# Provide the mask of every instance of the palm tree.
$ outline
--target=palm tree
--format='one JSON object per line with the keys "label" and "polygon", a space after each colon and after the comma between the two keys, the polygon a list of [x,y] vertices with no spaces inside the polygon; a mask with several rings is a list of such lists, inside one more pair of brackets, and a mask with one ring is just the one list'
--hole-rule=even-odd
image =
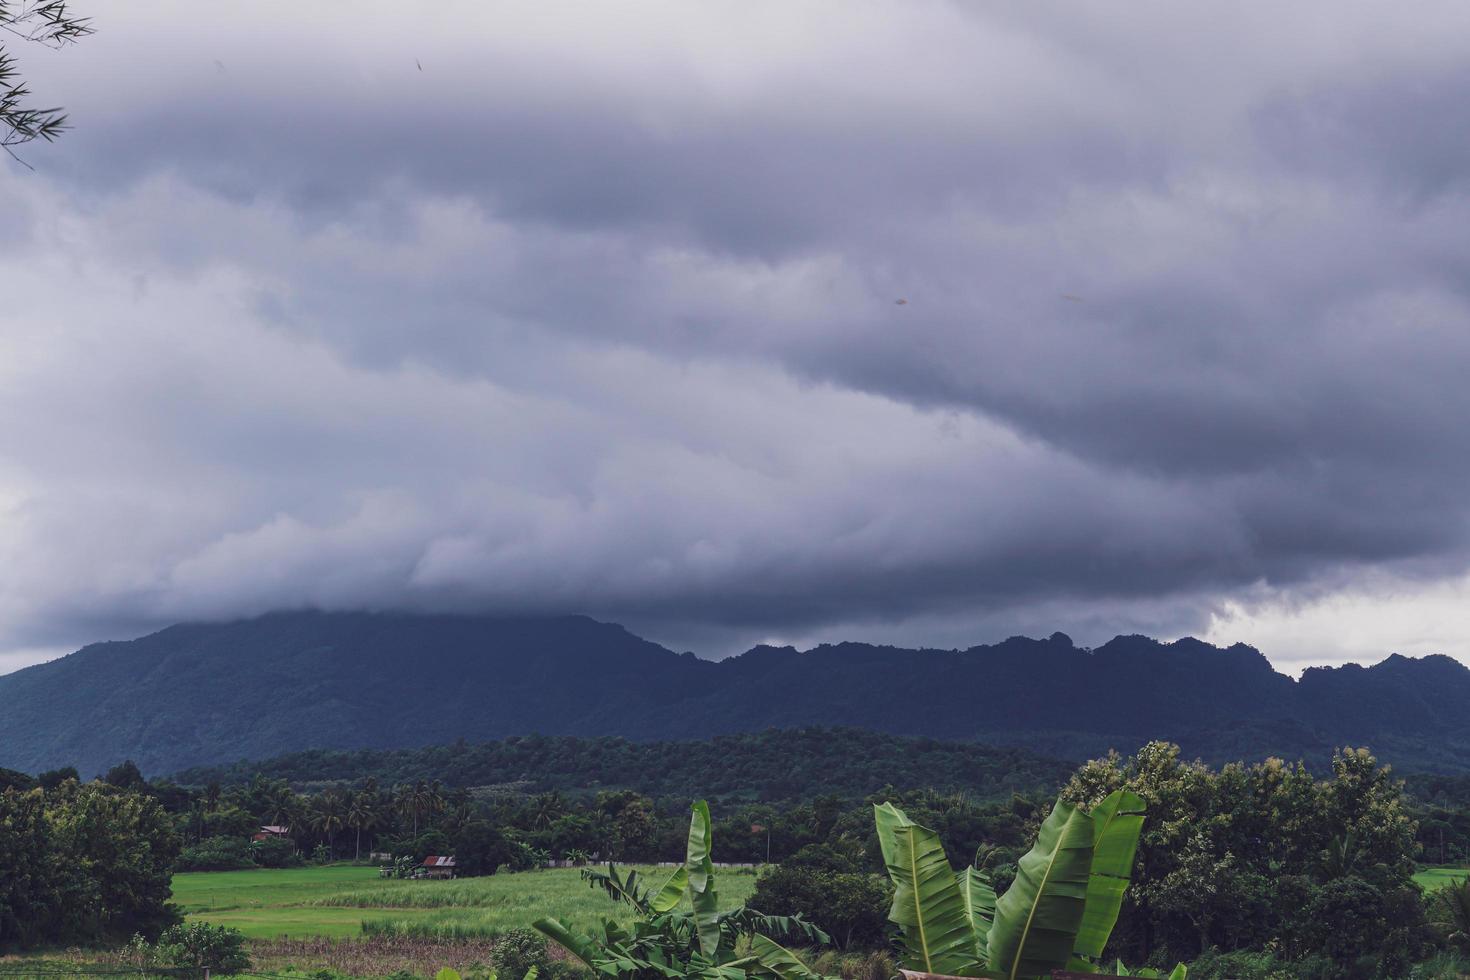
{"label": "palm tree", "polygon": [[378,804],[375,795],[364,791],[351,795],[347,806],[346,819],[348,825],[354,829],[356,834],[355,849],[355,860],[360,860],[361,842],[361,834],[364,829],[373,829],[379,818]]}
{"label": "palm tree", "polygon": [[447,812],[446,825],[453,830],[460,830],[473,816],[473,801],[467,790],[460,788],[451,792],[447,798]]}
{"label": "palm tree", "polygon": [[559,792],[554,790],[550,792],[539,794],[533,801],[533,815],[532,820],[533,826],[539,829],[547,828],[564,813],[564,804]]}
{"label": "palm tree", "polygon": [[1462,947],[1470,942],[1470,879],[1459,879],[1439,889],[1436,894],[1439,901],[1446,911],[1448,920],[1453,931],[1449,938]]}
{"label": "palm tree", "polygon": [[194,823],[196,832],[196,844],[202,842],[204,832],[205,818],[207,810],[202,799],[195,799],[189,807],[189,814]]}
{"label": "palm tree", "polygon": [[402,784],[396,791],[395,802],[399,812],[412,819],[412,836],[417,839],[420,816],[427,810],[429,792],[428,785],[423,779],[413,784]]}
{"label": "palm tree", "polygon": [[335,833],[341,830],[346,824],[347,805],[339,791],[328,790],[317,796],[311,817],[312,828],[326,835],[329,854],[334,852]]}
{"label": "palm tree", "polygon": [[277,826],[290,827],[301,811],[301,802],[296,793],[283,783],[272,788],[265,801],[266,813],[269,823]]}
{"label": "palm tree", "polygon": [[435,779],[429,786],[425,798],[425,813],[434,814],[442,813],[446,807],[446,797],[443,786],[439,780]]}

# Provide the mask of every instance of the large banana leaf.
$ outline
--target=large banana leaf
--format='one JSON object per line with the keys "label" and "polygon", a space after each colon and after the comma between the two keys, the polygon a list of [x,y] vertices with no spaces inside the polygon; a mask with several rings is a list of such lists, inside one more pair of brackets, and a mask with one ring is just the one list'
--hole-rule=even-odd
{"label": "large banana leaf", "polygon": [[781,980],[818,980],[818,976],[791,952],[767,937],[757,934],[751,939],[751,951],[761,966]]}
{"label": "large banana leaf", "polygon": [[978,962],[988,962],[988,933],[993,921],[997,897],[987,873],[968,867],[956,875],[966,914],[974,935]]}
{"label": "large banana leaf", "polygon": [[647,903],[649,911],[656,914],[667,913],[677,907],[686,889],[688,882],[688,868],[681,867],[676,869],[658,892],[650,896]]}
{"label": "large banana leaf", "polygon": [[988,940],[991,968],[1009,980],[1042,976],[1065,967],[1071,956],[1084,913],[1093,855],[1094,825],[1090,815],[1059,801],[1041,828],[1035,845],[1019,862],[1015,882],[998,901]]}
{"label": "large banana leaf", "polygon": [[1130,882],[1136,850],[1144,821],[1145,804],[1142,798],[1131,792],[1120,790],[1109,795],[1091,812],[1094,834],[1093,854],[1087,891],[1085,909],[1074,947],[1075,954],[1099,959],[1119,916],[1124,894]]}
{"label": "large banana leaf", "polygon": [[716,894],[713,883],[713,866],[711,856],[712,834],[711,818],[707,803],[702,800],[693,803],[686,853],[687,886],[690,894],[700,951],[712,960],[716,960],[721,934]]}
{"label": "large banana leaf", "polygon": [[577,960],[589,968],[595,969],[593,963],[598,951],[596,943],[590,938],[573,932],[558,920],[550,918],[541,918],[533,922],[533,928],[560,945]]}
{"label": "large banana leaf", "polygon": [[899,828],[914,825],[904,812],[889,802],[874,806],[876,831],[885,865],[892,865],[896,856],[897,841],[895,831]]}
{"label": "large banana leaf", "polygon": [[902,965],[914,970],[956,976],[977,975],[981,970],[974,933],[959,884],[936,834],[911,822],[904,813],[888,803],[875,807],[875,821],[886,866],[896,890],[888,918],[900,927],[905,954]]}

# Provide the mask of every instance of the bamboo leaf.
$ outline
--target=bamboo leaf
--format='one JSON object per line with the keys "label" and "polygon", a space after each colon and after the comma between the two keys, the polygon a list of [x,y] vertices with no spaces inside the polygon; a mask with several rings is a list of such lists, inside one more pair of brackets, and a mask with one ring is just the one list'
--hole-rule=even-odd
{"label": "bamboo leaf", "polygon": [[1084,912],[1073,951],[1079,955],[1099,960],[1119,916],[1124,894],[1130,882],[1137,846],[1144,822],[1146,806],[1142,798],[1131,792],[1120,790],[1109,795],[1091,812],[1094,834],[1093,852]]}
{"label": "bamboo leaf", "polygon": [[990,967],[1010,980],[1047,975],[1054,970],[1064,968],[1071,956],[1084,913],[1093,854],[1094,825],[1090,816],[1060,800],[1041,828],[1036,844],[1019,862],[1015,882],[998,901],[988,940]]}

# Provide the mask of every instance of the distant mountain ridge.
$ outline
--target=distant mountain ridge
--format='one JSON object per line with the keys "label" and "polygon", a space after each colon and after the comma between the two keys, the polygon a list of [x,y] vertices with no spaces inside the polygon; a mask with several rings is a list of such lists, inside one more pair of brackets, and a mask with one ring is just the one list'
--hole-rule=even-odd
{"label": "distant mountain ridge", "polygon": [[216,624],[181,624],[133,641],[95,644],[55,661],[0,677],[0,766],[33,772],[71,763],[88,775],[129,757],[151,774],[310,749],[406,748],[535,733],[665,740],[807,726],[846,726],[900,734],[1018,746],[1072,760],[1165,737],[1209,761],[1277,755],[1322,765],[1337,745],[1367,745],[1403,770],[1470,773],[1470,670],[1449,657],[1391,657],[1371,667],[1312,668],[1298,681],[1275,671],[1263,655],[1243,643],[1222,649],[1192,638],[1168,643],[1126,635],[1089,651],[1060,633],[1043,640],[1019,637],[962,651],[912,650],[847,642],[805,650],[761,646],[721,662],[670,651],[616,626],[581,617],[535,618],[301,612]]}

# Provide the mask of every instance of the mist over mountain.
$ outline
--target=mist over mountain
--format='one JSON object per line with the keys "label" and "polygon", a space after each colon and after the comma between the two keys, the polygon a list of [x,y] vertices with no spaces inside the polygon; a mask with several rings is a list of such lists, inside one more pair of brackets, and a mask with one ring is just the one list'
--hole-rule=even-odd
{"label": "mist over mountain", "polygon": [[1063,633],[1045,639],[1015,638],[962,651],[896,648],[846,642],[807,650],[761,646],[717,663],[674,652],[613,625],[582,617],[532,618],[300,612],[218,624],[181,624],[133,641],[94,644],[61,659],[0,677],[0,766],[30,771],[74,764],[87,776],[129,757],[151,774],[310,749],[405,748],[534,733],[664,740],[807,726],[847,726],[892,733],[1020,746],[1072,760],[1165,737],[1209,762],[1277,755],[1322,766],[1337,745],[1367,745],[1404,771],[1470,772],[1470,669],[1449,657],[1390,657],[1371,667],[1310,668],[1297,680],[1277,672],[1260,652],[1242,644],[1221,648],[1189,638],[1170,643],[1126,635],[1095,649],[1079,648]]}

